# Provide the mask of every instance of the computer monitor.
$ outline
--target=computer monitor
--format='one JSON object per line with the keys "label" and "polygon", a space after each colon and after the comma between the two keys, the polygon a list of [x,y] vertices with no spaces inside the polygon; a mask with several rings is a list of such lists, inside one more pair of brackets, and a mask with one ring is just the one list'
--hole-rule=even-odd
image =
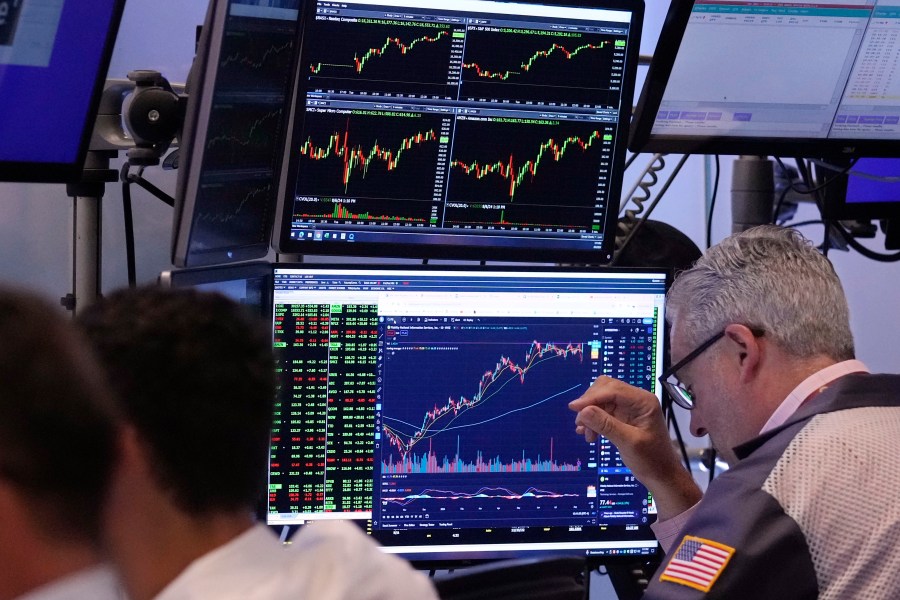
{"label": "computer monitor", "polygon": [[172,243],[172,263],[179,267],[217,264],[261,258],[268,255],[277,193],[277,169],[280,161],[287,102],[290,92],[300,0],[211,0],[198,44],[197,53],[188,83],[187,113],[181,143]]}
{"label": "computer monitor", "polygon": [[338,2],[321,0],[304,2],[294,109],[285,154],[275,246],[284,253],[589,263],[607,262],[612,255],[643,12],[642,0],[349,0]]}
{"label": "computer monitor", "polygon": [[93,0],[86,2],[66,2],[62,0],[0,0],[0,181],[39,182],[72,182],[80,179],[125,0]]}
{"label": "computer monitor", "polygon": [[629,146],[634,151],[822,157],[860,156],[885,157],[900,155],[900,71],[897,67],[900,29],[900,3],[896,0],[857,0],[845,2],[806,0],[781,2],[710,0],[674,0],[667,15],[636,111]]}
{"label": "computer monitor", "polygon": [[162,287],[177,288],[189,288],[220,293],[245,306],[251,314],[268,322],[271,318],[272,268],[269,262],[247,262],[242,264],[172,270],[161,273],[158,282]]}
{"label": "computer monitor", "polygon": [[649,557],[658,547],[649,525],[656,513],[652,498],[621,461],[617,449],[604,439],[592,444],[577,434],[568,402],[580,396],[601,373],[661,394],[657,380],[664,362],[664,298],[670,275],[664,270],[634,269],[583,270],[524,267],[411,267],[273,265],[273,342],[279,353],[279,397],[276,404],[265,518],[269,525],[285,528],[325,519],[355,519],[386,549],[422,564],[462,564],[502,558],[572,555],[593,559]]}
{"label": "computer monitor", "polygon": [[[900,220],[900,159],[882,158],[861,158],[845,173],[831,169],[816,167],[817,180],[829,182],[823,189],[823,201],[822,214],[825,219],[852,220],[887,219]],[[842,169],[839,164],[835,169]]]}

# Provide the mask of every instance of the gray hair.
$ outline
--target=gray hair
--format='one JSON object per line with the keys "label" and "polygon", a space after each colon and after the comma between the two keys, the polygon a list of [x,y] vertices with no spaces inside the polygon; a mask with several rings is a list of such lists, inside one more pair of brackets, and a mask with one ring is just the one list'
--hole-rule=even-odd
{"label": "gray hair", "polygon": [[764,225],[730,236],[708,250],[690,270],[685,271],[676,279],[667,296],[667,319],[671,323],[678,320],[680,329],[695,343],[714,334],[731,322],[762,328],[766,336],[791,355],[802,359],[824,354],[838,361],[854,358],[854,345],[849,323],[849,310],[841,283],[831,263],[804,236],[792,229]]}

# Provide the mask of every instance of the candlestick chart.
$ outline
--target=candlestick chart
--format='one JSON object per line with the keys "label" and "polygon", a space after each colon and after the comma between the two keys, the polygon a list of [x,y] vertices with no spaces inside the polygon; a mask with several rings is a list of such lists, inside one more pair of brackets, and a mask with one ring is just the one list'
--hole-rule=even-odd
{"label": "candlestick chart", "polygon": [[342,23],[320,22],[308,32],[311,38],[305,43],[308,50],[304,69],[312,81],[319,83],[342,81],[342,85],[359,86],[367,90],[366,83],[376,83],[382,87],[403,84],[406,91],[411,91],[408,84],[419,84],[424,86],[416,89],[423,92],[444,92],[447,86],[450,63],[450,51],[453,40],[453,28],[449,25],[421,23],[405,23],[373,19],[366,23]]}
{"label": "candlestick chart", "polygon": [[293,149],[298,163],[298,195],[316,198],[317,202],[299,203],[295,209],[295,217],[303,219],[390,223],[431,223],[434,215],[435,181],[440,141],[441,118],[432,115],[392,116],[365,113],[351,115],[313,115],[308,118],[305,139]]}
{"label": "candlestick chart", "polygon": [[387,328],[383,367],[378,371],[383,381],[380,416],[381,430],[380,456],[376,456],[378,517],[386,522],[403,517],[424,524],[443,517],[472,527],[487,522],[540,520],[557,524],[582,522],[593,506],[587,490],[596,479],[594,446],[574,434],[572,416],[566,404],[582,393],[590,383],[590,355],[586,342],[591,329],[573,324],[523,323],[513,327],[488,325],[445,329]]}
{"label": "candlestick chart", "polygon": [[598,215],[598,196],[602,197],[605,183],[598,176],[611,151],[612,134],[601,124],[563,121],[539,122],[535,124],[509,123],[500,120],[484,122],[460,120],[457,124],[454,148],[451,158],[445,221],[449,224],[545,230],[589,231],[602,215]]}
{"label": "candlestick chart", "polygon": [[[578,471],[584,463],[581,444],[573,444],[571,418],[566,403],[581,393],[590,380],[590,366],[585,357],[584,340],[544,341],[537,339],[515,342],[502,332],[489,329],[474,331],[474,339],[465,339],[461,332],[408,332],[388,346],[382,376],[384,380],[382,473],[528,473]],[[532,326],[527,333],[551,333]],[[428,386],[421,385],[423,374],[428,374]]]}
{"label": "candlestick chart", "polygon": [[488,30],[482,31],[470,29],[466,37],[466,45],[461,74],[461,96],[467,98],[486,97],[543,102],[549,101],[597,106],[615,102],[622,84],[621,70],[618,62],[624,54],[624,40],[609,35],[509,29],[499,32]]}

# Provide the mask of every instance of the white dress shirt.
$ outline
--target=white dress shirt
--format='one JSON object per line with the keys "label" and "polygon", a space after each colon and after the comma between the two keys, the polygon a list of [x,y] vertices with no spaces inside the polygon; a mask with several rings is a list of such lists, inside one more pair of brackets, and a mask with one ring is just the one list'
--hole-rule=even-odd
{"label": "white dress shirt", "polygon": [[94,568],[86,569],[44,585],[17,598],[17,600],[125,600],[125,595],[114,572],[108,566],[99,566]]}
{"label": "white dress shirt", "polygon": [[353,524],[339,521],[324,521],[304,526],[288,545],[283,545],[268,527],[258,524],[227,544],[197,559],[161,592],[154,600],[267,600],[271,599],[314,600],[438,600],[432,584],[424,574],[416,571],[404,560],[381,551],[378,545]]}

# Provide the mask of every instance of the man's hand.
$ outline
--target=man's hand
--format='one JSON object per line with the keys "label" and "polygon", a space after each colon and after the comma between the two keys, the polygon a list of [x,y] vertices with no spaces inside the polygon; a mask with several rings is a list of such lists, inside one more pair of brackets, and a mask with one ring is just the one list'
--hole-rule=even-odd
{"label": "man's hand", "polygon": [[591,442],[601,435],[609,439],[618,449],[624,463],[650,491],[656,500],[660,519],[668,519],[693,506],[702,495],[692,477],[681,464],[672,447],[669,435],[657,397],[651,393],[607,376],[600,376],[585,394],[570,403],[569,407],[576,412],[576,431]]}

